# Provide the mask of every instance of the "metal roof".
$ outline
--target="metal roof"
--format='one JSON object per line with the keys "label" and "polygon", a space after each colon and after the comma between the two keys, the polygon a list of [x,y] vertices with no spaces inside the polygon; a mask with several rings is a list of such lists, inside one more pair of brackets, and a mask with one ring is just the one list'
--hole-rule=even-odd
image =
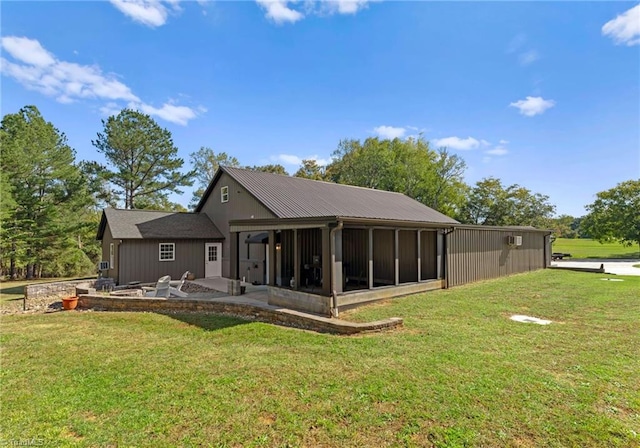
{"label": "metal roof", "polygon": [[102,218],[98,232],[97,239],[102,239],[107,222],[114,239],[224,239],[224,237],[207,215],[198,213],[180,213],[146,210],[128,210],[108,208],[103,211]]}
{"label": "metal roof", "polygon": [[[457,221],[402,194],[398,193],[333,183],[230,167],[221,167],[221,171],[225,172],[237,181],[252,195],[279,218],[341,217],[346,218],[365,218],[372,219],[457,224]],[[205,196],[210,194],[214,183],[220,177],[218,172],[200,204],[204,203]]]}

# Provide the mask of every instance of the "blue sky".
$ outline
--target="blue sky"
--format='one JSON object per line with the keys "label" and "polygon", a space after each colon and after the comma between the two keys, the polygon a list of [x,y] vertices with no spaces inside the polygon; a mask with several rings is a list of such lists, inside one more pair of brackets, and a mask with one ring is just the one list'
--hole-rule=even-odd
{"label": "blue sky", "polygon": [[[2,56],[1,111],[3,115],[30,103],[36,105],[45,117],[66,134],[79,159],[103,161],[90,142],[102,128],[100,120],[128,105],[143,111],[172,132],[179,154],[188,162],[189,154],[204,145],[237,157],[243,165],[282,163],[292,174],[302,158],[314,158],[325,164],[341,138],[405,137],[421,133],[435,146],[446,146],[467,161],[466,181],[472,183],[489,176],[500,177],[505,185],[516,183],[549,196],[559,212],[580,216],[595,194],[625,180],[640,178],[640,4],[625,2],[497,2],[241,1],[115,0],[88,2],[1,2]],[[190,190],[181,198],[172,198],[188,205]]]}

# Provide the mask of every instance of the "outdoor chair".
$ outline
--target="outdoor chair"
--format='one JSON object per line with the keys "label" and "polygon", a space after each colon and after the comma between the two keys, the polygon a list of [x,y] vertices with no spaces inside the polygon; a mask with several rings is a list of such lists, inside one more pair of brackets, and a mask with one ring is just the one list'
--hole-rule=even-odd
{"label": "outdoor chair", "polygon": [[179,297],[188,297],[188,293],[181,291],[181,289],[185,283],[187,276],[191,273],[187,270],[182,276],[180,280],[175,281],[171,281],[169,287],[169,294]]}
{"label": "outdoor chair", "polygon": [[143,287],[145,297],[163,297],[168,298],[170,293],[170,288],[171,276],[164,276],[159,278],[156,284],[155,288],[151,287]]}

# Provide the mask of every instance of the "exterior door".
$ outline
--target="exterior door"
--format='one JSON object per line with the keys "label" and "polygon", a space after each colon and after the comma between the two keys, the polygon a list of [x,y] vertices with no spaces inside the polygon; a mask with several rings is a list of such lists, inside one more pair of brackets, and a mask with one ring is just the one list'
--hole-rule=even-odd
{"label": "exterior door", "polygon": [[222,243],[205,243],[205,277],[221,277],[222,273]]}

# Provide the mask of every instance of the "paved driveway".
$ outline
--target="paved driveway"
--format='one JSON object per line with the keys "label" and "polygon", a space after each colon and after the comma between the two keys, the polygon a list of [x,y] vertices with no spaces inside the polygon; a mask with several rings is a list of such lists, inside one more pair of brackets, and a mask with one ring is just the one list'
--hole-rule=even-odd
{"label": "paved driveway", "polygon": [[640,268],[632,267],[635,265],[640,264],[640,260],[622,260],[600,259],[585,259],[581,260],[560,260],[551,262],[551,266],[566,267],[598,268],[602,265],[604,265],[605,273],[609,273],[619,275],[631,275],[640,276]]}

